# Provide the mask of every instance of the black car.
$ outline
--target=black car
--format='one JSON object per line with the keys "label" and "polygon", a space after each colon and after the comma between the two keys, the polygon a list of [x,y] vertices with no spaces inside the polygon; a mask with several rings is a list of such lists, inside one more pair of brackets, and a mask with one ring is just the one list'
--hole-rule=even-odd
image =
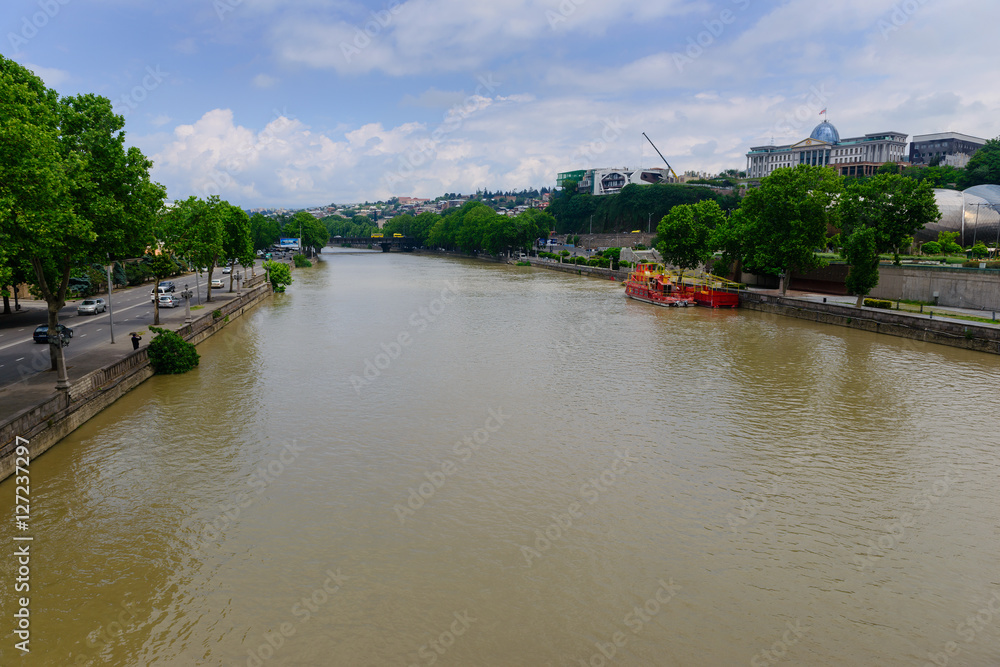
{"label": "black car", "polygon": [[[34,342],[37,343],[48,344],[49,342],[48,325],[40,325],[34,330],[33,337]],[[69,327],[60,324],[56,326],[62,337],[67,338],[73,338],[73,329]]]}
{"label": "black car", "polygon": [[175,292],[175,286],[173,282],[169,281],[161,281],[158,286],[164,288],[168,292]]}

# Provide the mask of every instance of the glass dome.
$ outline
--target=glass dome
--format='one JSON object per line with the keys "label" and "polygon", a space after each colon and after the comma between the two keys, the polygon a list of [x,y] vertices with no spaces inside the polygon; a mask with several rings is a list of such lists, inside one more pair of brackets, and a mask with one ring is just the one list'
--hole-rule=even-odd
{"label": "glass dome", "polygon": [[840,142],[839,132],[832,124],[827,121],[824,121],[816,126],[810,135],[810,138],[820,140],[832,144],[836,144]]}
{"label": "glass dome", "polygon": [[963,192],[941,189],[934,189],[935,199],[942,216],[938,222],[929,224],[914,234],[915,239],[922,242],[936,240],[938,231],[960,232],[960,237],[956,240],[965,247],[981,240],[988,246],[995,246],[1000,240],[1000,185],[980,185],[968,189]]}

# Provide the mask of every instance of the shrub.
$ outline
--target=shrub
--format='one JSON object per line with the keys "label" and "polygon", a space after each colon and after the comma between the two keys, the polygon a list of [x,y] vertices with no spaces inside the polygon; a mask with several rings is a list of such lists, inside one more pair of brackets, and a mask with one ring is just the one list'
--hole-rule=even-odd
{"label": "shrub", "polygon": [[269,276],[272,287],[275,292],[284,292],[286,285],[292,284],[291,272],[287,264],[273,261],[263,263],[264,268],[269,272]]}
{"label": "shrub", "polygon": [[[969,261],[963,262],[962,266],[972,268],[979,268],[981,261],[979,260],[973,260]],[[989,261],[985,262],[986,268],[993,269],[1000,269],[1000,261]]]}
{"label": "shrub", "polygon": [[971,256],[974,258],[985,258],[988,254],[988,249],[982,241],[977,241],[970,249]]}
{"label": "shrub", "polygon": [[213,311],[212,315],[214,319],[217,319],[222,316],[221,309],[217,309]]}
{"label": "shrub", "polygon": [[294,255],[293,262],[296,268],[302,268],[311,267],[312,265],[311,261],[303,255]]}
{"label": "shrub", "polygon": [[186,341],[178,333],[165,329],[151,326],[149,330],[158,334],[150,343],[148,347],[148,353],[151,364],[156,374],[178,374],[186,372],[199,365],[200,356],[197,352],[194,345]]}
{"label": "shrub", "polygon": [[891,301],[882,299],[870,298],[865,298],[862,305],[875,308],[892,309],[893,305]]}
{"label": "shrub", "polygon": [[926,255],[937,255],[941,253],[941,244],[936,241],[928,241],[921,246],[921,252]]}

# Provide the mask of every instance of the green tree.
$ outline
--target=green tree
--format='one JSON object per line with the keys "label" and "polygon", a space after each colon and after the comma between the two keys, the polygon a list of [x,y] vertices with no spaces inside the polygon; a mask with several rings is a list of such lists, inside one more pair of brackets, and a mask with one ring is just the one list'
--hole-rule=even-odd
{"label": "green tree", "polygon": [[869,227],[876,231],[875,241],[878,252],[893,252],[895,264],[899,264],[899,249],[907,238],[927,224],[937,221],[940,217],[933,191],[929,183],[916,181],[897,174],[878,174],[868,179],[855,181],[848,184],[837,208],[842,233],[848,236],[860,227]]}
{"label": "green tree", "polygon": [[716,238],[726,257],[738,259],[746,269],[754,272],[781,276],[781,293],[786,294],[788,279],[793,271],[805,271],[825,265],[823,260],[816,255],[816,250],[824,247],[834,199],[842,190],[841,177],[831,168],[800,165],[794,168],[777,169],[761,181],[760,187],[749,192],[742,202],[738,215],[732,214]]}
{"label": "green tree", "polygon": [[981,259],[986,257],[988,254],[988,250],[983,241],[979,240],[971,247],[970,251],[973,258]]}
{"label": "green tree", "polygon": [[268,276],[274,292],[284,292],[287,285],[292,284],[291,272],[287,264],[280,262],[272,261],[268,261],[263,264],[264,269],[268,272]]}
{"label": "green tree", "polygon": [[147,254],[147,265],[156,280],[153,290],[154,314],[154,325],[159,325],[159,295],[157,287],[166,277],[173,274],[177,270],[177,265],[167,252],[161,250],[160,252]]}
{"label": "green tree", "polygon": [[277,242],[281,234],[280,227],[275,219],[255,212],[250,218],[251,241],[254,251],[266,251]]}
{"label": "green tree", "polygon": [[685,270],[694,269],[708,261],[714,251],[712,234],[714,230],[724,222],[725,216],[716,202],[712,200],[705,200],[699,203],[675,206],[658,224],[658,234],[654,244],[664,261],[681,269],[681,276]]}
{"label": "green tree", "polygon": [[846,286],[850,293],[857,295],[857,307],[862,306],[864,297],[878,284],[879,276],[879,259],[878,242],[879,234],[876,228],[864,226],[858,226],[845,238],[841,253],[850,265],[849,271],[846,279]]}
{"label": "green tree", "polygon": [[223,256],[230,267],[230,279],[229,292],[233,291],[235,276],[234,266],[237,262],[245,267],[253,264],[255,256],[253,246],[251,228],[248,216],[244,210],[227,202],[220,202],[219,208],[222,219],[223,231]]}
{"label": "green tree", "polygon": [[[13,250],[32,265],[37,289],[47,303],[49,329],[54,330],[58,323],[58,312],[65,302],[70,275],[74,268],[110,258],[139,254],[151,239],[151,223],[162,202],[164,190],[149,180],[148,171],[152,164],[136,149],[124,150],[124,118],[113,113],[108,99],[88,94],[59,100],[54,90],[46,89],[40,80],[21,66],[0,56],[0,146],[0,232],[6,252]],[[50,347],[53,368],[57,371],[57,388],[66,389],[69,385],[61,346],[55,341]],[[0,271],[9,273],[10,263],[0,258]]]}
{"label": "green tree", "polygon": [[330,235],[326,227],[312,215],[304,211],[299,211],[294,214],[285,227],[286,236],[293,236],[300,239],[300,245],[303,251],[308,247],[317,253],[329,243]]}
{"label": "green tree", "polygon": [[[165,248],[199,267],[207,267],[209,284],[224,249],[224,227],[223,216],[228,210],[229,204],[212,195],[206,201],[193,196],[178,203],[161,216],[158,227],[158,238],[163,241]],[[212,301],[212,293],[210,287],[207,291],[206,301]]]}
{"label": "green tree", "polygon": [[1000,137],[989,140],[978,150],[974,153],[965,167],[961,183],[963,188],[984,184],[1000,184]]}
{"label": "green tree", "polygon": [[940,246],[942,252],[947,255],[956,254],[963,252],[962,246],[954,240],[959,236],[960,232],[955,232],[939,231],[937,241]]}

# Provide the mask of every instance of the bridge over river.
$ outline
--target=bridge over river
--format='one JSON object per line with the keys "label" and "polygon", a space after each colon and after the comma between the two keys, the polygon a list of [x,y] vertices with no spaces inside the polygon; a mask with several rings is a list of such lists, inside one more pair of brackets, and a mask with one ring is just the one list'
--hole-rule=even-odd
{"label": "bridge over river", "polygon": [[361,246],[366,248],[370,245],[379,245],[383,252],[389,252],[393,248],[401,249],[406,252],[412,252],[416,245],[415,239],[411,237],[406,236],[402,237],[334,237],[328,245],[335,247],[339,247],[347,246],[352,247]]}

